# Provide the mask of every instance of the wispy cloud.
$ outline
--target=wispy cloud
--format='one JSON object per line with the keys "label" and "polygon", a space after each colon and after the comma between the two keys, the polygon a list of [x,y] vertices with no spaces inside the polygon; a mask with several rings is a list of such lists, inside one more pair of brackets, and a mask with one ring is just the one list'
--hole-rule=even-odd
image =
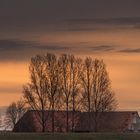
{"label": "wispy cloud", "polygon": [[40,53],[50,52],[61,53],[86,53],[106,53],[110,52],[121,53],[140,53],[140,48],[137,48],[133,49],[129,48],[119,49],[121,47],[114,46],[110,44],[106,44],[100,45],[91,46],[91,42],[79,42],[79,44],[75,44],[69,45],[61,43],[57,45],[58,44],[43,44],[39,42],[29,41],[14,39],[1,39],[0,42],[0,61],[23,61],[28,60],[33,56]]}
{"label": "wispy cloud", "polygon": [[31,47],[31,43],[30,43],[26,41],[13,39],[2,39],[4,40],[0,40],[0,51],[7,51],[14,50],[18,50],[26,48],[30,48]]}
{"label": "wispy cloud", "polygon": [[140,48],[136,48],[134,49],[123,49],[118,52],[129,53],[140,53]]}
{"label": "wispy cloud", "polygon": [[49,45],[35,45],[34,48],[48,51],[63,51],[68,49],[68,47],[61,46]]}
{"label": "wispy cloud", "polygon": [[97,52],[106,52],[115,50],[115,47],[108,45],[102,45],[100,46],[90,47],[91,50]]}
{"label": "wispy cloud", "polygon": [[[85,28],[72,27],[71,29],[71,26],[80,24],[84,25],[85,24],[94,24],[92,25],[98,24],[107,25],[105,24],[122,25],[131,24],[135,25],[139,23],[140,23],[140,1],[138,0],[108,0],[100,2],[99,0],[87,0],[89,1],[81,0],[72,0],[68,1],[64,0],[47,0],[43,1],[33,0],[28,1],[28,2],[24,0],[16,0],[8,1],[1,0],[0,3],[0,30],[7,31],[11,30],[14,32],[20,30],[18,29],[23,29],[24,31],[35,30],[50,30],[50,26],[52,31],[53,30],[59,30],[57,29],[63,30],[65,29],[71,31],[93,31],[101,28],[94,27]],[[62,28],[60,28],[60,25],[62,25]]]}
{"label": "wispy cloud", "polygon": [[46,51],[52,51],[59,52],[57,51],[61,52],[65,51],[69,48],[63,46],[51,45],[42,45],[41,43],[37,42],[28,41],[12,39],[6,39],[4,40],[0,40],[0,60],[1,60],[5,61],[4,60],[8,61],[10,60],[19,61],[28,59],[34,55],[40,53],[44,53]]}

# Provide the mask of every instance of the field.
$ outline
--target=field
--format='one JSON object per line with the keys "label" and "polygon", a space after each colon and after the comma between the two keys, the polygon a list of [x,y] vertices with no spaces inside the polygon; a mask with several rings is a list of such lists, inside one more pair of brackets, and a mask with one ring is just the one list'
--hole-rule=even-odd
{"label": "field", "polygon": [[98,134],[90,133],[84,133],[68,134],[31,134],[25,133],[27,134],[23,133],[7,133],[3,134],[0,134],[0,140],[140,140],[140,134],[129,134],[131,133],[127,134],[129,133],[119,134],[104,134],[96,133]]}

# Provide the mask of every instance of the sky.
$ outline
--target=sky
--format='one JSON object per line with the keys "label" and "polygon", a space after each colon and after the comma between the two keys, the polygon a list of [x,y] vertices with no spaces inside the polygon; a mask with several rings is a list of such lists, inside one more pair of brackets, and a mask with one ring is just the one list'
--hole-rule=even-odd
{"label": "sky", "polygon": [[22,96],[22,86],[29,81],[29,74],[28,69],[30,58],[38,54],[43,54],[47,52],[52,52],[56,54],[67,53],[72,53],[80,57],[91,56],[94,58],[103,59],[107,66],[110,78],[112,82],[112,87],[115,92],[119,104],[118,106],[118,110],[135,110],[140,111],[140,73],[139,75],[140,67],[140,0],[19,0],[0,0],[0,106],[1,110],[10,104],[11,102],[19,100]]}

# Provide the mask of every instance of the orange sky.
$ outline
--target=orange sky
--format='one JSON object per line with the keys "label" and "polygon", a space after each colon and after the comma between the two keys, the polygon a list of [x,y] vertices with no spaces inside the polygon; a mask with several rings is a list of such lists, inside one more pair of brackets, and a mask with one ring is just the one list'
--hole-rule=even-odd
{"label": "orange sky", "polygon": [[[89,55],[95,58],[103,59],[107,66],[112,83],[112,87],[116,94],[116,98],[118,99],[119,106],[118,110],[136,110],[140,111],[140,73],[139,75],[140,67],[140,29],[134,29],[133,26],[117,25],[101,25],[95,29],[88,30],[87,27],[93,28],[96,25],[85,25],[79,28],[80,24],[77,28],[75,25],[63,26],[67,29],[62,29],[50,31],[22,32],[8,32],[4,34],[0,34],[1,39],[0,42],[0,93],[0,107],[9,105],[13,101],[19,100],[22,95],[22,86],[27,83],[29,78],[28,67],[29,61],[32,56],[38,53],[52,52],[58,54],[65,52],[66,53],[73,53],[82,57]],[[74,30],[69,30],[69,28],[74,28]]]}
{"label": "orange sky", "polygon": [[16,101],[20,99],[22,95],[22,86],[27,82],[29,77],[28,76],[28,64],[25,62],[0,62],[0,93],[0,106],[5,106],[9,105],[12,101]]}
{"label": "orange sky", "polygon": [[22,86],[28,82],[29,78],[28,65],[31,57],[37,54],[43,54],[47,52],[52,52],[56,54],[67,53],[71,53],[83,57],[89,55],[95,58],[103,59],[107,66],[110,78],[112,82],[112,87],[116,94],[116,97],[119,103],[118,110],[136,110],[140,112],[140,38],[140,0],[101,0],[103,1],[95,0],[43,0],[28,0],[30,1],[22,0],[0,0],[0,115],[11,102],[19,100],[22,96]]}
{"label": "orange sky", "polygon": [[[104,59],[104,60],[107,65],[107,69],[109,73],[111,81],[112,81],[112,86],[116,94],[116,98],[118,99],[119,107],[119,109],[124,110],[139,110],[140,106],[140,93],[139,95],[140,87],[140,77],[139,73],[140,69],[139,61],[140,63],[140,58],[139,54],[130,54],[115,54],[111,53],[110,55],[106,54],[97,54],[93,56],[99,58]],[[0,106],[6,106],[13,101],[19,100],[22,95],[22,85],[26,83],[28,83],[27,82],[29,78],[28,67],[28,62],[26,61],[24,62],[1,62],[0,65],[0,93],[1,96],[0,101]]]}

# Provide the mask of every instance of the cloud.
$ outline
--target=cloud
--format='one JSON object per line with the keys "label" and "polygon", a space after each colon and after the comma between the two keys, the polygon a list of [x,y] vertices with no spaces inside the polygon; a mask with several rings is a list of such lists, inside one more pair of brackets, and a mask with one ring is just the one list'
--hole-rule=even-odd
{"label": "cloud", "polygon": [[108,45],[102,45],[100,46],[90,47],[91,50],[97,52],[106,52],[115,50],[116,49],[112,46]]}
{"label": "cloud", "polygon": [[3,87],[5,86],[2,87],[1,85],[0,90],[0,94],[4,94],[9,93],[13,94],[14,93],[21,93],[21,87],[23,87],[19,84],[18,84],[14,86],[8,85],[8,87]]}
{"label": "cloud", "polygon": [[30,60],[31,57],[37,54],[43,54],[48,52],[61,53],[78,53],[76,54],[83,53],[106,53],[110,52],[127,53],[140,53],[140,48],[130,49],[119,49],[112,45],[105,45],[91,46],[91,43],[89,42],[79,42],[79,44],[74,44],[70,46],[62,43],[58,45],[56,44],[42,44],[39,42],[32,41],[28,41],[16,39],[1,39],[0,42],[0,61],[25,61]]}
{"label": "cloud", "polygon": [[66,29],[69,31],[77,31],[75,32],[80,31],[95,31],[99,29],[99,28],[86,27],[74,27]]}
{"label": "cloud", "polygon": [[134,49],[124,49],[119,51],[119,52],[126,53],[140,53],[140,48],[136,48]]}
{"label": "cloud", "polygon": [[15,39],[3,39],[5,40],[0,40],[0,51],[19,51],[29,49],[35,49],[50,50],[63,50],[67,48],[62,46],[47,45],[43,45],[37,42],[27,41]]}
{"label": "cloud", "polygon": [[34,48],[48,51],[63,51],[68,49],[68,47],[61,46],[47,45],[37,45],[35,46],[34,47]]}
{"label": "cloud", "polygon": [[70,48],[68,47],[53,45],[42,45],[41,43],[37,42],[28,41],[12,39],[2,39],[4,40],[0,40],[0,61],[9,61],[11,60],[18,61],[30,59],[30,57],[34,56],[35,54],[47,52],[48,51],[62,52],[66,51],[65,52]]}
{"label": "cloud", "polygon": [[[27,1],[23,0],[14,0],[10,1],[6,0],[0,0],[0,29],[10,31],[8,30],[19,31],[19,28],[23,28],[23,29],[28,31],[28,29],[38,30],[37,29],[37,28],[41,28],[49,30],[51,25],[52,28],[55,28],[57,24],[58,26],[63,23],[67,25],[71,24],[70,20],[74,19],[73,20],[73,23],[100,23],[105,24],[112,23],[114,24],[135,23],[139,22],[139,18],[134,18],[136,17],[140,17],[140,1],[138,0],[108,0],[104,1],[98,0],[86,0],[88,1],[82,0],[68,0],[70,1],[62,0],[43,0],[45,1],[31,0]],[[85,30],[94,30],[94,28],[81,28],[77,29],[73,28],[68,30]],[[129,17],[127,18],[119,18],[121,17]]]}
{"label": "cloud", "polygon": [[37,54],[41,54],[47,52],[64,53],[79,53],[79,49],[80,51],[80,53],[90,52],[94,53],[105,52],[110,52],[115,50],[115,47],[110,45],[105,45],[93,46],[93,47],[88,43],[90,42],[79,42],[79,44],[74,44],[70,46],[68,45],[64,45],[62,41],[61,45],[54,44],[41,44],[40,42],[28,41],[21,40],[17,39],[1,39],[0,42],[0,61],[23,61],[28,60],[33,56]]}
{"label": "cloud", "polygon": [[32,53],[31,49],[32,51],[32,43],[27,41],[12,39],[2,39],[4,40],[0,40],[0,61],[10,61],[14,60],[18,61],[18,59],[20,60],[24,60],[28,58],[28,56]]}
{"label": "cloud", "polygon": [[16,51],[27,48],[31,48],[32,44],[31,42],[21,40],[11,39],[2,39],[4,40],[0,40],[0,51],[6,51],[15,50]]}
{"label": "cloud", "polygon": [[3,115],[3,118],[6,112],[7,106],[0,106],[0,116],[1,118]]}
{"label": "cloud", "polygon": [[5,81],[2,82],[1,80],[0,85],[0,95],[3,95],[1,94],[5,95],[10,93],[11,94],[17,93],[15,94],[19,93],[18,94],[22,93],[22,83],[16,82],[11,81],[13,82],[3,82]]}

